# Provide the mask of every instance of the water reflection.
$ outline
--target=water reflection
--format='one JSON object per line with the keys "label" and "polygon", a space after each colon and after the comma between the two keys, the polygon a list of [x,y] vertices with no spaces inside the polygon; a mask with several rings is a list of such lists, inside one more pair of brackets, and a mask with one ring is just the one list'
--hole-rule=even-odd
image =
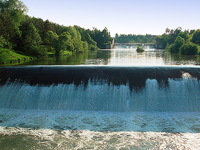
{"label": "water reflection", "polygon": [[165,52],[164,59],[166,65],[200,65],[200,57],[198,56],[187,56],[179,54],[170,54],[169,52]]}
{"label": "water reflection", "polygon": [[32,61],[33,62],[26,63],[23,65],[101,65],[120,66],[153,66],[174,65],[200,65],[200,57],[198,56],[185,56],[178,54],[171,54],[162,50],[157,50],[149,49],[142,53],[137,53],[135,49],[114,49],[112,50],[104,50],[92,51],[88,51],[84,53],[74,54],[72,56],[50,57],[45,59]]}

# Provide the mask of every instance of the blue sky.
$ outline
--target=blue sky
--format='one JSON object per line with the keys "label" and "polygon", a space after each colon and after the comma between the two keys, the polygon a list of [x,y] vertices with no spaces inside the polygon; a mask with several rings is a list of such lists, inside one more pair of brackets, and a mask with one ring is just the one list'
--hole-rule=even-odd
{"label": "blue sky", "polygon": [[26,5],[29,9],[28,15],[50,20],[50,21],[58,23],[67,26],[72,25],[78,25],[85,28],[90,28],[95,27],[99,29],[104,29],[102,28],[107,27],[113,37],[115,33],[124,34],[154,34],[158,35],[164,33],[166,28],[174,29],[178,27],[182,27],[184,29],[195,29],[200,28],[200,0],[97,0],[32,0],[22,0]]}

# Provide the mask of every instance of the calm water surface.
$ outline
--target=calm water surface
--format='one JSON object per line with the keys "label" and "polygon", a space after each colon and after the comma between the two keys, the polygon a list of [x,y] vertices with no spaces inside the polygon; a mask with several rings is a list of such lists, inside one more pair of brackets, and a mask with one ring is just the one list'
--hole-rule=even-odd
{"label": "calm water surface", "polygon": [[67,56],[57,57],[50,57],[45,59],[39,60],[34,61],[23,64],[24,65],[96,65],[125,66],[153,66],[174,65],[200,65],[200,57],[198,56],[184,56],[177,54],[173,55],[168,53],[163,50],[146,50],[145,52],[141,53],[137,53],[135,49],[114,49],[112,50],[106,50],[90,51],[83,53],[79,54],[75,54],[71,56],[65,57]]}

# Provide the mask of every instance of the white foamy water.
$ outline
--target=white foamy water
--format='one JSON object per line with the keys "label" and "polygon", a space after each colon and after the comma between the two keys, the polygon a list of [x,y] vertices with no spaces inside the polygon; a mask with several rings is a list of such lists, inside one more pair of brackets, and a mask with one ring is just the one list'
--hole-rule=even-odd
{"label": "white foamy water", "polygon": [[109,85],[104,82],[93,82],[89,81],[88,85],[86,87],[83,85],[77,86],[73,84],[68,85],[64,84],[53,85],[49,86],[31,86],[27,84],[17,82],[15,83],[8,83],[0,88],[0,108],[28,109],[49,110],[76,110],[99,111],[131,112],[152,111],[167,112],[171,111],[176,112],[200,112],[200,103],[199,99],[200,91],[200,85],[198,80],[187,76],[180,79],[170,79],[164,83],[163,81],[159,84],[157,80],[150,80],[142,81],[142,84],[134,85],[131,90],[129,85],[118,85],[120,86]]}
{"label": "white foamy water", "polygon": [[174,149],[185,149],[198,150],[200,146],[200,103],[199,99],[200,91],[199,80],[194,78],[187,72],[183,72],[182,79],[169,79],[166,81],[162,80],[148,79],[141,84],[128,84],[113,85],[103,81],[89,81],[87,86],[81,85],[77,86],[73,84],[62,84],[47,86],[36,85],[32,86],[28,84],[18,81],[12,83],[8,82],[0,87],[0,148],[3,149],[52,149],[61,150],[96,149],[100,150],[111,149],[132,149],[130,150],[139,149]]}
{"label": "white foamy water", "polygon": [[128,112],[113,112],[79,111],[48,111],[26,110],[21,110],[1,109],[0,112],[0,130],[1,140],[4,137],[14,140],[20,139],[22,134],[24,141],[33,141],[32,149],[39,147],[38,149],[193,149],[199,149],[200,143],[200,113],[170,113],[142,112],[138,113]]}

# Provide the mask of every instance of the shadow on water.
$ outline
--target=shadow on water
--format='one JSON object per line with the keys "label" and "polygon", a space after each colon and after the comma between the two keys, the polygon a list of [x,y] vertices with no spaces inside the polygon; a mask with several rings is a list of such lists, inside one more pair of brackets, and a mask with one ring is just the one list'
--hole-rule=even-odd
{"label": "shadow on water", "polygon": [[200,67],[163,67],[133,67],[105,66],[34,66],[32,67],[8,67],[0,68],[0,77],[1,81],[0,92],[0,126],[37,129],[42,128],[46,129],[69,130],[113,131],[134,131],[147,132],[151,131],[158,132],[166,132],[175,133],[179,132],[200,133],[200,102],[199,98],[200,92]]}
{"label": "shadow on water", "polygon": [[171,54],[162,50],[148,50],[143,53],[137,53],[136,50],[132,49],[115,49],[113,50],[105,50],[91,51],[87,51],[83,53],[74,54],[71,56],[49,57],[44,59],[40,59],[25,63],[22,65],[101,65],[122,66],[153,66],[174,65],[198,65],[200,64],[200,60],[199,56],[187,56],[176,54]]}
{"label": "shadow on water", "polygon": [[87,51],[83,53],[72,54],[71,56],[61,56],[57,57],[53,56],[46,58],[44,58],[40,59],[25,63],[22,65],[107,65],[111,56],[111,50],[101,50],[97,51]]}
{"label": "shadow on water", "polygon": [[177,54],[170,54],[169,52],[165,52],[164,56],[164,60],[166,65],[200,65],[200,57],[198,56],[193,56],[192,54],[192,56]]}

